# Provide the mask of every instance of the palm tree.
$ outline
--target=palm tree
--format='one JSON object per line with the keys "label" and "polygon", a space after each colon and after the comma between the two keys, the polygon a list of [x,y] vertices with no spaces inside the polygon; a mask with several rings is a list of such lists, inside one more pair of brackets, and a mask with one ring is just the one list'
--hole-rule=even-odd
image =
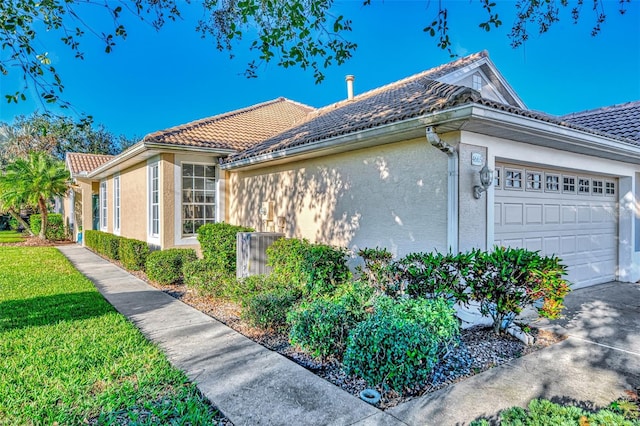
{"label": "palm tree", "polygon": [[37,205],[41,214],[41,226],[39,238],[46,239],[46,232],[48,221],[47,201],[56,196],[63,196],[67,191],[70,181],[70,176],[62,161],[58,160],[43,152],[30,152],[26,158],[17,158],[6,166],[5,172],[0,178],[0,189],[5,189],[0,197],[5,198],[23,200],[26,204]]}
{"label": "palm tree", "polygon": [[4,179],[0,176],[0,213],[7,213],[13,217],[24,229],[27,232],[33,237],[34,235],[29,226],[20,215],[19,210],[25,203],[20,194],[12,187],[5,188]]}

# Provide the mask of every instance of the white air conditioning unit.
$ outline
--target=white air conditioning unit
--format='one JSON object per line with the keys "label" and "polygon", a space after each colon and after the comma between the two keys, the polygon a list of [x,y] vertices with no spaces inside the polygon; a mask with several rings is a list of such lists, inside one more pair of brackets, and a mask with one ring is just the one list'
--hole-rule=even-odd
{"label": "white air conditioning unit", "polygon": [[284,233],[266,232],[239,232],[237,235],[237,278],[244,278],[252,275],[263,274],[267,274],[271,272],[271,267],[267,267],[267,262],[266,249],[270,246],[277,240],[284,237]]}

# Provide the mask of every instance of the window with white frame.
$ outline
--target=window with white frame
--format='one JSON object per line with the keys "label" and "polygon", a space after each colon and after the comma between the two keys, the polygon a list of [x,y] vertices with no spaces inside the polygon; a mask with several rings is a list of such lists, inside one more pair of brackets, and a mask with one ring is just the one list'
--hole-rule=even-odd
{"label": "window with white frame", "polygon": [[571,193],[575,193],[576,191],[576,187],[575,182],[576,184],[576,178],[572,176],[563,176],[563,192]]}
{"label": "window with white frame", "polygon": [[216,166],[204,164],[182,163],[182,232],[183,236],[189,236],[194,235],[199,227],[207,223],[215,223],[216,177]]}
{"label": "window with white frame", "polygon": [[100,184],[99,200],[100,210],[100,226],[102,230],[107,230],[107,182],[103,180]]}
{"label": "window with white frame", "polygon": [[578,179],[578,193],[581,194],[585,194],[585,195],[590,193],[590,179],[585,177],[581,177],[579,178]]}
{"label": "window with white frame", "polygon": [[160,223],[159,214],[159,166],[157,162],[149,165],[149,199],[150,207],[149,211],[150,215],[149,217],[150,233],[153,236],[158,236],[159,234]]}
{"label": "window with white frame", "polygon": [[499,189],[500,187],[501,189],[501,168],[497,167],[496,167],[494,171],[494,187]]}
{"label": "window with white frame", "polygon": [[115,176],[113,180],[114,190],[113,188],[114,196],[114,232],[119,232],[120,230],[120,176]]}
{"label": "window with white frame", "polygon": [[541,172],[527,171],[527,178],[526,189],[529,190],[538,191],[542,190],[543,184],[543,176]]}
{"label": "window with white frame", "polygon": [[482,79],[480,75],[476,74],[475,73],[472,77],[472,87],[474,90],[481,91],[482,87]]}
{"label": "window with white frame", "polygon": [[602,195],[604,192],[604,181],[600,180],[593,179],[592,184],[592,194],[595,195]]}
{"label": "window with white frame", "polygon": [[523,185],[522,184],[522,171],[518,170],[513,170],[505,169],[505,175],[504,182],[505,188],[512,189],[521,189]]}
{"label": "window with white frame", "polygon": [[560,179],[559,175],[551,174],[545,174],[545,191],[552,192],[558,192],[560,188]]}
{"label": "window with white frame", "polygon": [[605,182],[605,194],[608,195],[615,195],[616,191],[615,190],[615,182],[614,182],[609,181]]}

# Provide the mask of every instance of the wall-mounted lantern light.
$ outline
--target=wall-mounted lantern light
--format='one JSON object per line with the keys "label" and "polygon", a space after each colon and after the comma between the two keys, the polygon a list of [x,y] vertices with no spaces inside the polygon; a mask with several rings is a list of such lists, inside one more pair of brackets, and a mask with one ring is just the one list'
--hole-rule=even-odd
{"label": "wall-mounted lantern light", "polygon": [[490,187],[493,182],[493,171],[489,169],[486,163],[483,168],[479,171],[481,184],[483,186],[475,185],[473,188],[473,194],[475,199],[481,199],[482,193],[486,191]]}

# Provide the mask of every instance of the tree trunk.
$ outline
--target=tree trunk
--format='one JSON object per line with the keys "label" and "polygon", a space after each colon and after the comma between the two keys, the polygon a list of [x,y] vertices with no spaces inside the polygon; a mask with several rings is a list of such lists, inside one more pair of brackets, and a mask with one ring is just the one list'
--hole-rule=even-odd
{"label": "tree trunk", "polygon": [[35,236],[31,230],[30,227],[19,214],[20,213],[16,212],[13,208],[11,208],[6,211],[21,225],[22,225],[26,232],[27,232],[33,237]]}
{"label": "tree trunk", "polygon": [[38,203],[41,215],[41,228],[38,237],[43,240],[46,240],[46,232],[48,221],[48,214],[45,200],[41,197],[40,197],[38,201]]}

